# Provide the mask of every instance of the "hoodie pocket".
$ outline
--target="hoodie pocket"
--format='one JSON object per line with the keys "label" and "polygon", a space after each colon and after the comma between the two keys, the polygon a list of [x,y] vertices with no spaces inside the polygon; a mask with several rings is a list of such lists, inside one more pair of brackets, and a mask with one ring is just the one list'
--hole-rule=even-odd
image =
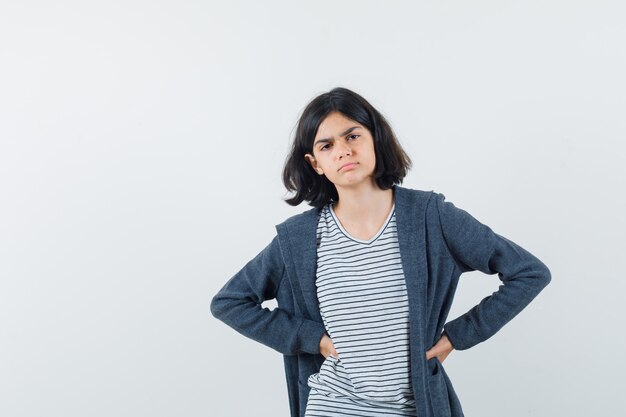
{"label": "hoodie pocket", "polygon": [[446,382],[444,376],[441,370],[442,365],[437,357],[435,357],[430,359],[434,362],[434,367],[432,373],[429,377],[430,401],[434,417],[451,417],[451,411]]}

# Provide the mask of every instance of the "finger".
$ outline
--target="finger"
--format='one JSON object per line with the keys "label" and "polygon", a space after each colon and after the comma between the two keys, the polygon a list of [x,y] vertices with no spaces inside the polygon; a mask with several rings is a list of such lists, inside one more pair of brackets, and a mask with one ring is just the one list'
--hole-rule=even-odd
{"label": "finger", "polygon": [[427,351],[426,352],[426,356],[427,360],[435,357],[442,353],[442,349],[436,344]]}
{"label": "finger", "polygon": [[429,360],[437,356],[437,352],[434,350],[432,349],[426,352],[426,359]]}

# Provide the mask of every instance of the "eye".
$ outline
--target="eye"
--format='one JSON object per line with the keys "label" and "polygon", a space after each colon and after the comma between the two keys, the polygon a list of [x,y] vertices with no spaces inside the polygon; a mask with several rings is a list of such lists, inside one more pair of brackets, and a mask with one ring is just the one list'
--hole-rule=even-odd
{"label": "eye", "polygon": [[[357,134],[351,134],[353,135],[346,136],[347,140],[351,140],[351,138],[353,138],[355,139],[361,136]],[[321,147],[320,146],[320,151],[323,151],[327,149],[330,145],[331,144],[326,144]]]}

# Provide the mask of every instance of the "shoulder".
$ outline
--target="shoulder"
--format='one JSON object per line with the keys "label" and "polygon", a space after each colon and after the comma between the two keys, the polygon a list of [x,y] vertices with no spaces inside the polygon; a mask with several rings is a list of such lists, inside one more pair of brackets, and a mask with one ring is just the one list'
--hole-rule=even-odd
{"label": "shoulder", "polygon": [[394,185],[393,188],[398,195],[404,194],[405,195],[410,195],[419,198],[429,198],[433,193],[437,193],[433,190],[427,190],[402,186],[398,185]]}
{"label": "shoulder", "polygon": [[442,213],[452,204],[446,201],[446,197],[444,193],[434,190],[430,190],[416,189],[396,186],[396,207],[403,213],[402,217],[406,219],[413,217],[425,220],[428,224],[435,225],[441,222]]}
{"label": "shoulder", "polygon": [[279,223],[275,225],[278,229],[287,228],[296,228],[304,226],[313,222],[313,221],[317,222],[318,215],[322,209],[314,207],[305,211],[291,216]]}
{"label": "shoulder", "polygon": [[404,187],[397,185],[394,186],[396,203],[399,203],[400,206],[419,206],[424,207],[428,211],[431,206],[436,206],[435,202],[438,200],[442,200],[446,198],[443,194],[433,190],[426,190]]}

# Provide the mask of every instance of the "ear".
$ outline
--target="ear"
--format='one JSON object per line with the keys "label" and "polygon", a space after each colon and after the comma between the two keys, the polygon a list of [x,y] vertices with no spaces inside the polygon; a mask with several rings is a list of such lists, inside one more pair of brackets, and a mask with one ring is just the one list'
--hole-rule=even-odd
{"label": "ear", "polygon": [[319,175],[323,175],[323,170],[320,168],[319,167],[317,162],[315,158],[311,154],[307,153],[306,155],[305,153],[305,159],[309,162],[312,167]]}

